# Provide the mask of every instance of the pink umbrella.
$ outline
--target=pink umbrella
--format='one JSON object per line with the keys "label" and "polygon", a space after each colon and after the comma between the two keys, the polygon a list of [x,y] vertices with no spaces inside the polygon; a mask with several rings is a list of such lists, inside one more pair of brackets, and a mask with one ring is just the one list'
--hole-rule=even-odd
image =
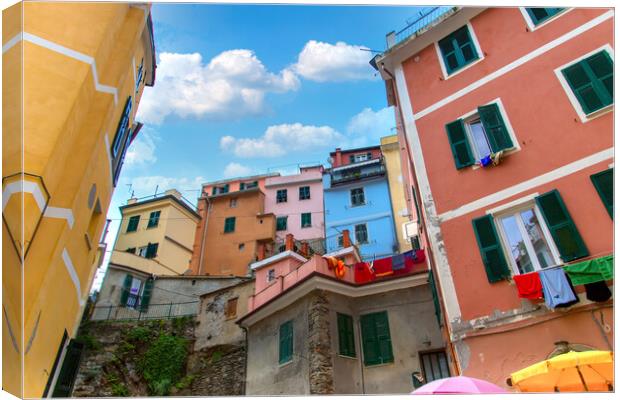
{"label": "pink umbrella", "polygon": [[456,376],[458,377],[453,377],[435,380],[413,391],[411,394],[417,395],[436,394],[462,394],[485,393],[507,393],[508,391],[496,385],[486,381],[474,378],[463,376]]}

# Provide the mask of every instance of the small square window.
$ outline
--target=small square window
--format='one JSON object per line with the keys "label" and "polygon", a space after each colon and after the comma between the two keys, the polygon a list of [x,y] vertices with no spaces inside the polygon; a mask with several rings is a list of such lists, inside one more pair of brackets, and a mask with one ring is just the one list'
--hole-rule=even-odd
{"label": "small square window", "polygon": [[238,246],[238,248],[240,251],[244,250],[245,246],[245,244],[244,243],[240,243]]}
{"label": "small square window", "polygon": [[231,200],[230,198],[229,207],[232,208],[236,208],[237,206],[237,198],[232,198]]}
{"label": "small square window", "polygon": [[478,59],[479,55],[474,44],[467,25],[465,25],[439,41],[438,46],[441,52],[447,74],[450,74]]}
{"label": "small square window", "polygon": [[146,257],[147,251],[147,246],[143,246],[138,248],[138,252],[137,255],[141,257]]}
{"label": "small square window", "polygon": [[228,233],[236,231],[235,230],[235,226],[236,218],[234,217],[229,217],[225,219],[225,222],[224,233]]}
{"label": "small square window", "polygon": [[355,232],[356,242],[359,244],[363,244],[368,243],[368,238],[367,225],[365,224],[357,224],[359,225],[355,225]]}
{"label": "small square window", "polygon": [[287,217],[285,216],[283,217],[277,217],[276,220],[276,230],[279,231],[283,231],[287,230]]}
{"label": "small square window", "polygon": [[357,206],[364,205],[365,203],[365,198],[364,189],[362,188],[356,188],[350,190],[351,204],[353,206]]}
{"label": "small square window", "polygon": [[337,238],[337,244],[339,248],[342,248],[344,244],[343,243],[343,235],[339,235]]}
{"label": "small square window", "polygon": [[161,211],[155,211],[150,213],[149,222],[148,220],[147,228],[150,228],[157,227],[159,222],[160,216]]}
{"label": "small square window", "polygon": [[299,187],[299,200],[305,200],[310,199],[310,188],[309,186]]}
{"label": "small square window", "polygon": [[312,226],[311,217],[311,213],[302,213],[301,216],[301,228],[307,228]]}
{"label": "small square window", "polygon": [[276,202],[278,203],[287,202],[287,189],[283,189],[281,190],[277,190],[276,197]]}
{"label": "small square window", "polygon": [[271,282],[275,280],[275,269],[270,269],[269,271],[268,269],[267,282]]}
{"label": "small square window", "polygon": [[225,311],[225,317],[228,319],[236,317],[237,313],[237,306],[238,298],[232,298],[227,301]]}
{"label": "small square window", "polygon": [[126,232],[136,232],[139,224],[140,216],[138,215],[136,216],[134,216],[130,217],[128,223]]}

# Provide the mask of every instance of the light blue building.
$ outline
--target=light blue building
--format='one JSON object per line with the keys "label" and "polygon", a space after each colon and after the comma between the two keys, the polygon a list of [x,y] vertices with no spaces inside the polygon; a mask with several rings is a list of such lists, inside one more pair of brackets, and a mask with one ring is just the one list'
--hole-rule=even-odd
{"label": "light blue building", "polygon": [[350,233],[351,241],[358,246],[362,258],[367,261],[392,255],[398,253],[398,244],[396,239],[386,170],[379,146],[342,151],[338,149],[330,154],[332,167],[323,175],[326,243],[327,252],[332,252],[342,248],[342,233],[346,228]]}

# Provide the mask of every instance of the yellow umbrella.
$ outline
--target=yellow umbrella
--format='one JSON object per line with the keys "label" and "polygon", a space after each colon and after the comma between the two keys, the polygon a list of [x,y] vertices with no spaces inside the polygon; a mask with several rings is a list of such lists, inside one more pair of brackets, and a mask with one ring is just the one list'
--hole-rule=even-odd
{"label": "yellow umbrella", "polygon": [[613,351],[586,351],[580,352],[570,351],[565,353],[537,363],[511,374],[510,380],[512,385],[522,392],[573,392],[596,391],[612,391],[614,382],[613,359]]}

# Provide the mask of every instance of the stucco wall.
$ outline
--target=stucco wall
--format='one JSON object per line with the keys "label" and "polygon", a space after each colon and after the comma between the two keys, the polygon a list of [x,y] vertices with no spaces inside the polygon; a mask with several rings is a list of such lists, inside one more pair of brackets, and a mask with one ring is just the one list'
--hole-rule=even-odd
{"label": "stucco wall", "polygon": [[[337,246],[336,236],[345,229],[349,229],[351,239],[355,244],[355,224],[367,223],[367,229],[369,243],[360,245],[359,250],[363,259],[367,260],[372,258],[390,255],[395,253],[393,246],[397,245],[388,185],[386,178],[361,180],[351,184],[339,185],[329,189],[329,178],[326,174],[324,180],[325,190],[324,194],[325,202],[325,220],[328,252],[336,250]],[[366,205],[351,207],[350,189],[364,187]]]}

